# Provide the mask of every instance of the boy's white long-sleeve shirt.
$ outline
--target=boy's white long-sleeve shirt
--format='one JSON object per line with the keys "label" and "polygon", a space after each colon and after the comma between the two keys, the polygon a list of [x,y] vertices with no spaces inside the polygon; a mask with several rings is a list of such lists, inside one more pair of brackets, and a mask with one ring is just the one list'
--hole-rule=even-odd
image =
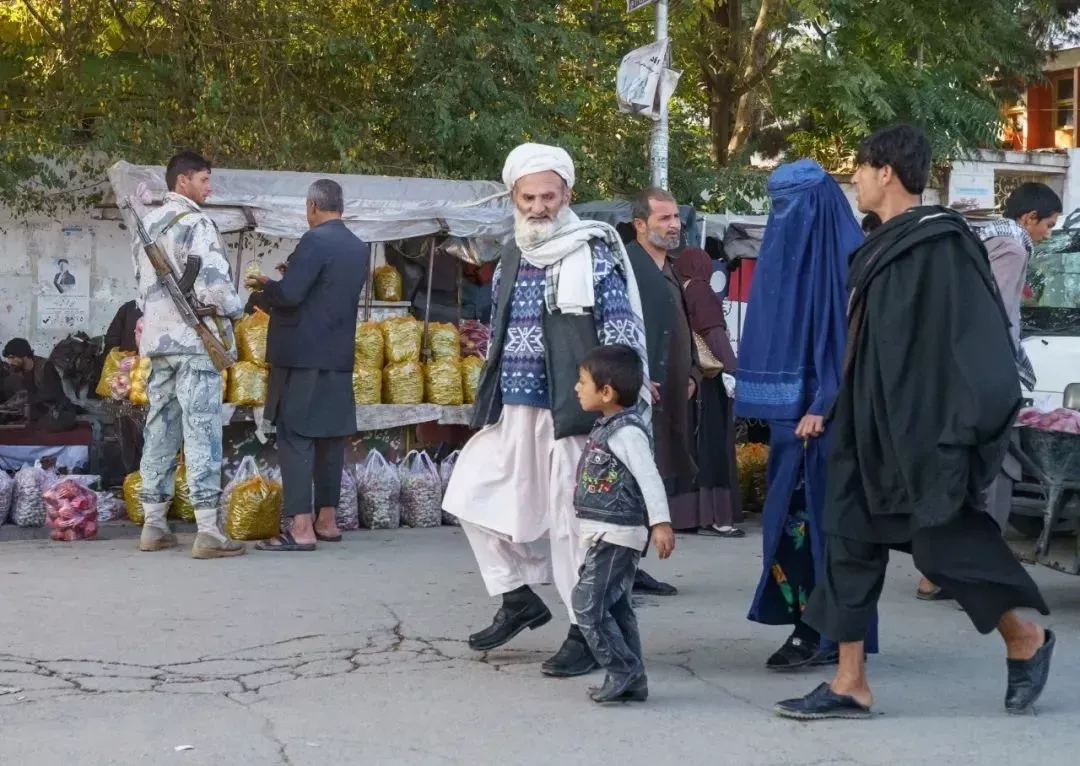
{"label": "boy's white long-sleeve shirt", "polygon": [[[665,488],[658,471],[649,439],[641,429],[634,427],[625,427],[616,431],[608,440],[608,447],[614,456],[622,462],[636,481],[644,498],[649,524],[670,523],[670,515]],[[642,551],[648,543],[648,529],[644,526],[626,526],[584,519],[579,519],[582,547],[590,547],[601,540],[609,543]]]}

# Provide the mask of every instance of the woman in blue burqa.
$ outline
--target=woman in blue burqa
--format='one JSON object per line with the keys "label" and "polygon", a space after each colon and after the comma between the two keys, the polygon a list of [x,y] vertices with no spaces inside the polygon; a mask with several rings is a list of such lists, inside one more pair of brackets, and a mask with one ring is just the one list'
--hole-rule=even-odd
{"label": "woman in blue burqa", "polygon": [[[766,496],[763,518],[763,569],[748,619],[764,624],[793,626],[793,632],[766,664],[769,669],[784,670],[836,663],[836,645],[803,623],[801,617],[811,591],[824,570],[824,539],[820,529],[829,438],[827,415],[840,386],[845,345],[848,259],[864,240],[862,232],[840,187],[815,161],[803,160],[777,167],[767,182],[771,209],[755,271],[742,335],[735,398],[735,415],[768,422],[770,436]],[[876,621],[866,644],[869,652],[876,652]]]}

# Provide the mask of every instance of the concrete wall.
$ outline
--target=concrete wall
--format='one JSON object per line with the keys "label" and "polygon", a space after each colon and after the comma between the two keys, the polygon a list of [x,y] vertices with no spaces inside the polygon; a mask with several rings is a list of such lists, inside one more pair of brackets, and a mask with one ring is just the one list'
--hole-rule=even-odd
{"label": "concrete wall", "polygon": [[1077,185],[1080,192],[1080,174],[1075,169],[1070,174],[1071,158],[1067,153],[1044,152],[982,151],[977,158],[954,162],[950,175],[946,204],[965,202],[981,208],[993,208],[995,204],[995,179],[1002,174],[1029,178],[1047,183],[1062,196],[1066,210],[1071,210],[1070,203],[1080,204],[1080,196],[1070,193],[1070,182]]}

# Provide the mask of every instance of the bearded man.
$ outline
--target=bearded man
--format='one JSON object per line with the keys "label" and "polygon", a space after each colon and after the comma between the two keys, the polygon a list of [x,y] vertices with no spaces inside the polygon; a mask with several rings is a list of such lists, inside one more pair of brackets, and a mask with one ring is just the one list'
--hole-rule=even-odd
{"label": "bearded man", "polygon": [[[478,389],[473,426],[482,429],[463,449],[444,500],[444,508],[460,519],[490,596],[502,596],[502,604],[489,627],[469,637],[470,649],[486,652],[503,645],[526,628],[535,629],[551,621],[551,612],[530,586],[554,582],[572,625],[562,648],[541,666],[545,675],[559,677],[583,675],[598,667],[576,623],[570,598],[584,557],[573,505],[576,467],[596,416],[582,411],[575,393],[580,361],[596,345],[626,344],[637,350],[648,375],[641,304],[632,267],[617,232],[607,224],[579,220],[569,207],[575,175],[572,159],[562,148],[526,143],[509,154],[502,176],[514,204],[515,228],[514,245],[504,252],[492,283],[491,344]],[[651,395],[648,385],[642,387],[640,409],[648,419]],[[550,551],[540,540],[550,538]]]}

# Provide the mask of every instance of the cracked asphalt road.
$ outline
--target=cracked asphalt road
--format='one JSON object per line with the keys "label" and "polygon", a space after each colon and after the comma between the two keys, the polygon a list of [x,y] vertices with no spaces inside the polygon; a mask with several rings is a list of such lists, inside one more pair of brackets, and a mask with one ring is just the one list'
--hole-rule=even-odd
{"label": "cracked asphalt road", "polygon": [[681,537],[671,562],[644,561],[650,572],[681,587],[679,597],[639,602],[652,696],[646,705],[597,708],[584,693],[600,676],[559,681],[541,677],[538,663],[558,647],[568,623],[552,588],[541,591],[557,617],[542,630],[527,632],[499,651],[477,656],[464,643],[468,633],[487,625],[496,604],[485,595],[463,536],[455,529],[347,533],[345,542],[306,555],[256,554],[228,561],[193,561],[181,550],[141,555],[128,538],[66,545],[41,541],[0,543],[0,763],[34,766],[257,765],[585,764],[589,763],[772,766],[1071,762],[1080,744],[1080,580],[1041,568],[1033,570],[1054,610],[1050,623],[1060,635],[1054,675],[1037,716],[1010,719],[1002,711],[1005,672],[1002,647],[995,637],[980,638],[953,604],[915,602],[912,593],[917,579],[908,557],[895,556],[883,599],[883,655],[870,661],[879,714],[873,721],[799,724],[773,718],[771,705],[829,678],[826,670],[797,675],[768,674],[761,663],[785,638],[785,629],[751,625],[744,618],[760,566],[760,536],[739,540]]}

